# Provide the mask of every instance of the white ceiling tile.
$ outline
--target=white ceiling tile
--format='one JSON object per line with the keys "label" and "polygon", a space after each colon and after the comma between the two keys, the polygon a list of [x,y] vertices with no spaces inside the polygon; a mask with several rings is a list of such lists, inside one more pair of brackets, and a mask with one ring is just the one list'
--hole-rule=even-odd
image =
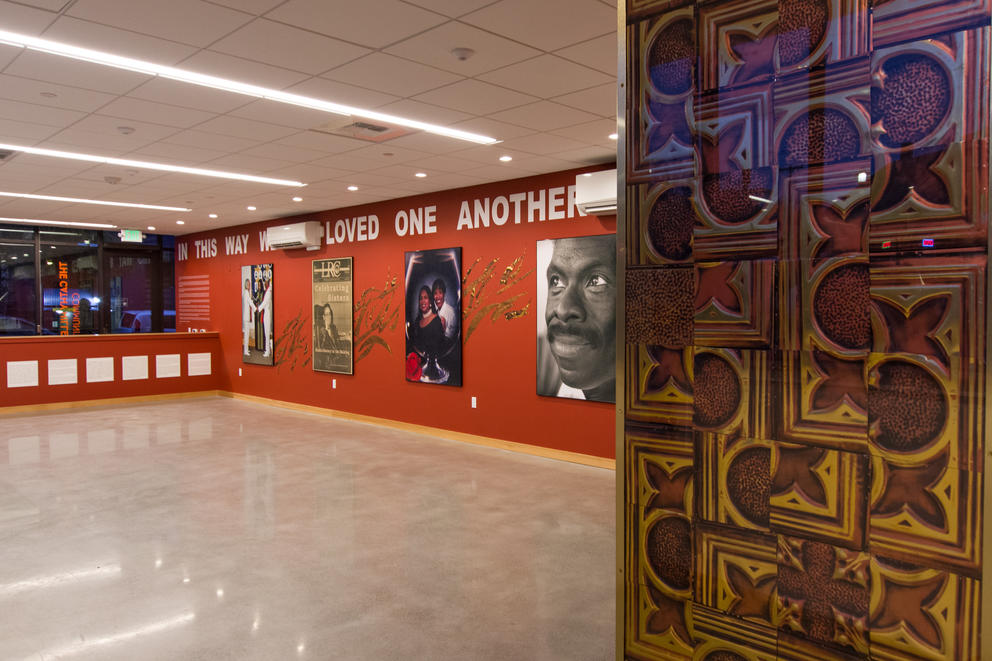
{"label": "white ceiling tile", "polygon": [[265,19],[257,19],[212,45],[211,49],[237,56],[311,74],[317,74],[367,54],[370,50],[349,43]]}
{"label": "white ceiling tile", "polygon": [[542,98],[548,98],[608,83],[615,83],[615,78],[599,72],[552,55],[543,55],[538,57],[522,62],[479,76],[480,79]]}
{"label": "white ceiling tile", "polygon": [[535,133],[537,129],[502,122],[486,117],[478,117],[455,123],[452,127],[477,133],[503,140]]}
{"label": "white ceiling tile", "polygon": [[327,154],[318,150],[295,147],[275,142],[271,142],[245,150],[241,153],[246,155],[285,161],[295,164],[304,164],[323,157]]}
{"label": "white ceiling tile", "polygon": [[458,151],[464,149],[466,143],[439,135],[422,132],[417,132],[389,140],[386,144],[432,154],[443,154]]}
{"label": "white ceiling tile", "polygon": [[173,65],[196,52],[196,48],[189,45],[155,38],[129,31],[61,15],[44,33],[44,38],[67,43],[73,45],[167,65]]}
{"label": "white ceiling tile", "polygon": [[20,3],[53,12],[59,12],[72,0],[18,0]]}
{"label": "white ceiling tile", "polygon": [[206,149],[217,150],[223,152],[237,152],[256,145],[257,141],[244,138],[205,132],[197,130],[187,130],[169,137],[163,142]]}
{"label": "white ceiling tile", "polygon": [[18,56],[23,52],[22,48],[14,46],[0,44],[0,71],[2,71]]}
{"label": "white ceiling tile", "polygon": [[578,141],[548,133],[505,141],[501,146],[508,150],[515,150],[529,154],[542,155],[548,155],[563,151],[582,148],[588,145]]}
{"label": "white ceiling tile", "polygon": [[555,54],[564,58],[598,70],[615,78],[618,71],[618,40],[615,33],[611,33],[581,43],[558,50]]}
{"label": "white ceiling tile", "polygon": [[249,15],[199,0],[170,0],[166,3],[159,0],[84,0],[73,5],[66,13],[75,17],[174,41],[204,47],[251,20]]}
{"label": "white ceiling tile", "polygon": [[250,13],[254,15],[261,15],[285,1],[283,0],[210,0],[215,4],[221,5],[244,12]]}
{"label": "white ceiling tile", "polygon": [[421,101],[478,115],[482,115],[531,103],[539,98],[473,79],[466,79],[456,83],[420,94],[415,99]]}
{"label": "white ceiling tile", "polygon": [[285,161],[246,155],[241,153],[224,156],[205,165],[210,168],[221,170],[243,172],[258,174],[265,174],[274,170],[292,165],[292,163]]}
{"label": "white ceiling tile", "polygon": [[[102,140],[107,147],[99,153],[112,151],[117,154],[123,154],[158,141],[177,132],[177,128],[93,114],[52,137],[51,142],[63,142],[74,145],[99,148]],[[135,130],[127,136],[117,129],[124,126]]]}
{"label": "white ceiling tile", "polygon": [[114,94],[123,94],[147,81],[153,77],[147,75],[34,51],[26,51],[4,70],[6,74],[59,84],[85,88],[91,90]]}
{"label": "white ceiling tile", "polygon": [[383,166],[380,160],[376,160],[364,158],[358,158],[349,152],[326,157],[311,163],[318,166],[342,170],[350,172],[360,172],[378,169]]}
{"label": "white ceiling tile", "polygon": [[0,119],[0,141],[5,142],[27,143],[28,146],[33,146],[35,142],[46,139],[59,131],[57,127],[12,120]]}
{"label": "white ceiling tile", "polygon": [[231,116],[288,127],[300,130],[306,130],[324,125],[328,122],[340,119],[340,115],[267,100],[257,100],[231,112]]}
{"label": "white ceiling tile", "polygon": [[184,164],[195,164],[204,163],[224,156],[226,152],[218,150],[203,149],[192,146],[159,142],[134,151],[130,156],[135,159],[140,160],[163,161]]}
{"label": "white ceiling tile", "polygon": [[497,145],[486,145],[474,146],[468,149],[457,152],[453,156],[474,162],[476,166],[493,164],[498,165],[503,165],[506,163],[499,161],[499,157],[505,155],[511,156],[514,160],[509,163],[512,163],[521,157],[528,157],[531,155],[506,148],[502,143]]}
{"label": "white ceiling tile", "polygon": [[279,144],[308,149],[315,150],[330,154],[347,152],[367,146],[367,142],[351,138],[342,137],[314,131],[301,131],[275,142]]}
{"label": "white ceiling tile", "polygon": [[370,88],[403,97],[410,96],[457,81],[459,77],[451,73],[422,65],[383,53],[374,53],[327,72],[322,76],[329,79]]}
{"label": "white ceiling tile", "polygon": [[330,168],[319,167],[309,163],[294,165],[268,172],[267,176],[290,179],[300,181],[305,181],[308,185],[307,190],[308,194],[315,182],[323,180],[335,179],[345,177],[349,174],[349,171]]}
{"label": "white ceiling tile", "polygon": [[159,78],[155,78],[130,92],[129,96],[151,101],[164,103],[216,113],[227,113],[252,101],[253,97],[191,84]]}
{"label": "white ceiling tile", "polygon": [[[114,96],[98,92],[6,75],[0,75],[0,98],[4,98],[53,107],[89,112],[97,109],[112,100]],[[46,97],[41,94],[56,94],[56,97]]]}
{"label": "white ceiling tile", "polygon": [[308,75],[287,69],[251,61],[238,57],[210,50],[201,50],[178,65],[179,68],[270,88],[282,89],[306,79]]}
{"label": "white ceiling tile", "polygon": [[15,171],[27,174],[44,174],[60,178],[76,175],[94,167],[92,163],[46,157],[20,153],[8,158],[0,164],[6,171]]}
{"label": "white ceiling tile", "polygon": [[358,2],[319,0],[290,0],[267,14],[269,18],[373,48],[381,48],[440,24],[447,19],[434,13],[397,0],[364,0]]}
{"label": "white ceiling tile", "polygon": [[[473,76],[539,55],[541,51],[462,23],[451,21],[387,48],[385,52],[465,76]],[[470,48],[476,52],[465,60],[459,60],[450,52],[455,48]]]}
{"label": "white ceiling tile", "polygon": [[419,160],[431,156],[427,153],[395,146],[388,142],[368,146],[348,153],[348,155],[361,159],[365,159],[378,162],[381,168],[400,163],[407,163]]}
{"label": "white ceiling tile", "polygon": [[472,116],[466,113],[443,107],[424,103],[410,99],[404,99],[377,109],[378,110],[387,113],[404,117],[441,125],[448,125],[468,119]]}
{"label": "white ceiling tile", "polygon": [[5,1],[0,1],[0,23],[4,30],[29,34],[37,36],[41,34],[56,17],[54,14],[34,8]]}
{"label": "white ceiling tile", "polygon": [[289,136],[297,131],[293,128],[234,117],[229,115],[214,118],[199,125],[196,130],[248,139],[257,142],[266,142]]}
{"label": "white ceiling tile", "polygon": [[570,169],[576,167],[574,163],[556,158],[545,156],[531,156],[514,162],[517,169],[527,172],[531,175],[549,173]]}
{"label": "white ceiling tile", "polygon": [[597,119],[596,115],[548,101],[542,101],[529,105],[493,114],[492,118],[510,123],[514,123],[540,131],[546,131],[586,122]]}
{"label": "white ceiling tile", "polygon": [[558,103],[606,117],[615,118],[617,113],[618,92],[615,82],[556,97],[552,101]]}
{"label": "white ceiling tile", "polygon": [[543,0],[536,2],[529,0],[503,0],[464,16],[460,20],[546,51],[551,51],[610,33],[615,33],[617,17],[616,10],[612,10],[596,0]]}
{"label": "white ceiling tile", "polygon": [[552,155],[556,158],[572,161],[579,165],[610,163],[616,163],[616,149],[611,150],[604,147],[585,147],[579,149],[560,152]]}
{"label": "white ceiling tile", "polygon": [[513,167],[512,164],[500,164],[478,167],[464,172],[465,175],[470,176],[477,177],[486,182],[493,182],[504,181],[517,178],[521,178],[529,175],[529,171]]}
{"label": "white ceiling tile", "polygon": [[397,96],[322,78],[312,78],[288,89],[287,91],[298,94],[336,103],[369,109],[375,108],[399,100]]}
{"label": "white ceiling tile", "polygon": [[30,118],[33,123],[56,127],[65,127],[70,125],[86,116],[83,112],[59,109],[36,104],[0,99],[0,119],[18,120],[24,118]]}
{"label": "white ceiling tile", "polygon": [[130,97],[120,97],[99,109],[99,114],[122,119],[135,120],[141,120],[152,123],[180,128],[189,128],[216,116],[216,114],[162,103],[156,103]]}
{"label": "white ceiling tile", "polygon": [[451,172],[461,172],[472,169],[479,165],[474,161],[460,158],[448,155],[440,155],[416,160],[415,165],[419,168],[432,171]]}
{"label": "white ceiling tile", "polygon": [[492,4],[494,0],[407,0],[408,3],[451,17],[456,17],[475,10],[489,4]]}
{"label": "white ceiling tile", "polygon": [[608,119],[602,119],[569,127],[553,130],[554,134],[603,147],[616,146],[616,141],[610,140],[608,136],[617,131],[616,120]]}

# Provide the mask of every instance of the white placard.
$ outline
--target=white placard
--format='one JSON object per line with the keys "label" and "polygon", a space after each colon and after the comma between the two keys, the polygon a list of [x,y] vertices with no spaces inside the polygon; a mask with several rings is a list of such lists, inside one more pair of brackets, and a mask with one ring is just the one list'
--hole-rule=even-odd
{"label": "white placard", "polygon": [[166,354],[162,355],[156,355],[156,378],[162,378],[179,377],[181,374],[181,358],[180,354]]}
{"label": "white placard", "polygon": [[211,355],[208,351],[207,353],[192,353],[188,354],[188,376],[211,375]]}
{"label": "white placard", "polygon": [[48,361],[48,386],[57,385],[76,384],[78,380],[77,373],[77,359],[54,359]]}
{"label": "white placard", "polygon": [[114,380],[114,362],[112,357],[100,357],[96,358],[86,358],[86,379],[87,383],[102,382],[109,382]]}
{"label": "white placard", "polygon": [[126,356],[122,357],[122,380],[137,380],[148,379],[148,355],[139,355],[137,356]]}
{"label": "white placard", "polygon": [[38,361],[9,361],[6,363],[7,375],[7,388],[28,387],[34,387],[38,386]]}

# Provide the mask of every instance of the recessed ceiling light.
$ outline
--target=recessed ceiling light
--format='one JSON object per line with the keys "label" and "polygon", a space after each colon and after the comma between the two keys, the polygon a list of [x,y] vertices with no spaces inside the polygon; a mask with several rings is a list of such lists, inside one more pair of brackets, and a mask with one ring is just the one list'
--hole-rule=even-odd
{"label": "recessed ceiling light", "polygon": [[608,135],[608,138],[611,140],[618,140],[618,134],[616,133],[612,133]]}
{"label": "recessed ceiling light", "polygon": [[355,191],[359,190],[358,186],[352,185],[351,185],[347,187],[348,192],[349,191]]}
{"label": "recessed ceiling light", "polygon": [[248,206],[245,208],[249,211],[254,211],[258,208],[254,206]]}
{"label": "recessed ceiling light", "polygon": [[502,162],[509,162],[513,160],[512,156],[507,155],[499,156],[499,160]]}
{"label": "recessed ceiling light", "polygon": [[[38,224],[62,226],[110,229],[117,228],[117,226],[112,224],[79,222],[69,221],[62,221],[35,219],[0,217],[0,221],[8,222],[34,224]],[[83,242],[88,243],[88,240]]]}
{"label": "recessed ceiling light", "polygon": [[498,142],[495,138],[421,121],[341,104],[209,75],[118,55],[8,31],[0,31],[0,42],[46,53],[197,85],[341,115],[351,116],[378,121],[481,144],[492,144]]}
{"label": "recessed ceiling light", "polygon": [[185,223],[186,222],[182,220],[178,220],[177,219],[176,224],[180,225],[184,225]]}
{"label": "recessed ceiling light", "polygon": [[60,201],[88,204],[147,209],[186,212],[192,211],[188,208],[132,203],[105,201],[71,197],[43,195],[0,191],[0,197],[10,197],[41,200]]}
{"label": "recessed ceiling light", "polygon": [[154,226],[149,226],[146,228],[150,231],[155,231],[156,229],[156,227]]}
{"label": "recessed ceiling light", "polygon": [[[0,144],[0,149],[23,152],[36,155],[107,164],[197,175],[286,186],[301,187],[307,185],[301,182],[237,173],[151,162],[140,161],[73,152],[69,152],[9,144]],[[2,36],[4,32],[0,31],[0,43],[4,42]]]}
{"label": "recessed ceiling light", "polygon": [[301,197],[294,197],[293,196],[292,201],[296,202],[300,202],[304,199]]}
{"label": "recessed ceiling light", "polygon": [[117,131],[124,135],[130,135],[135,132],[135,128],[130,126],[118,126]]}
{"label": "recessed ceiling light", "polygon": [[417,172],[415,175],[415,177],[419,178],[423,178],[427,177],[427,174],[423,172]]}
{"label": "recessed ceiling light", "polygon": [[218,218],[218,215],[214,213],[212,213],[208,215],[209,218],[214,219]]}

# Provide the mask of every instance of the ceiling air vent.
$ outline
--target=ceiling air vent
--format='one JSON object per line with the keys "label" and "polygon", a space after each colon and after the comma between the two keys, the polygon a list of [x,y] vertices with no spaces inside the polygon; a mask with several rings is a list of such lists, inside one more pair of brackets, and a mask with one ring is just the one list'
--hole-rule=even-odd
{"label": "ceiling air vent", "polygon": [[383,142],[415,132],[413,129],[379,122],[359,121],[354,121],[349,117],[342,117],[341,119],[310,129],[319,132],[377,143]]}

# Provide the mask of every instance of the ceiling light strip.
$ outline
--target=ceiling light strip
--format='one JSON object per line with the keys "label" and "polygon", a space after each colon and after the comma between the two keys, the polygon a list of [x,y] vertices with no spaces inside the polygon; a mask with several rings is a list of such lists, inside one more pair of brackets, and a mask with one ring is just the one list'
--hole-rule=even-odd
{"label": "ceiling light strip", "polygon": [[8,197],[52,201],[58,201],[87,204],[159,210],[186,212],[190,212],[191,208],[176,207],[135,203],[104,201],[80,198],[34,194],[8,192],[0,191],[0,197]]}
{"label": "ceiling light strip", "polygon": [[332,102],[200,73],[153,63],[12,32],[0,30],[0,43],[84,61],[134,72],[212,88],[341,115],[351,116],[380,121],[479,144],[494,144],[500,141],[488,136],[412,119]]}
{"label": "ceiling light strip", "polygon": [[22,152],[37,155],[84,161],[102,164],[109,164],[130,167],[221,178],[242,181],[296,187],[303,187],[307,184],[297,181],[280,179],[216,170],[189,167],[88,154],[47,149],[18,145],[0,143],[0,149]]}
{"label": "ceiling light strip", "polygon": [[105,229],[114,229],[119,226],[110,224],[69,221],[62,221],[35,219],[17,218],[0,217],[0,222],[8,222],[41,225],[48,225]]}

